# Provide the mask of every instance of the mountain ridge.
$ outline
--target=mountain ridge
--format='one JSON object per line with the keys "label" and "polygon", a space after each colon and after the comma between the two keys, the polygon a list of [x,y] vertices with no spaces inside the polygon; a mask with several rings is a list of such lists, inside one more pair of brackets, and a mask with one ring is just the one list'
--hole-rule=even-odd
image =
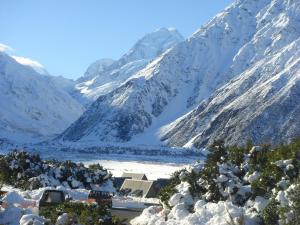
{"label": "mountain ridge", "polygon": [[107,94],[115,89],[132,76],[138,71],[145,67],[149,62],[169,48],[174,46],[183,40],[181,34],[175,29],[161,28],[153,32],[147,34],[136,42],[130,50],[119,59],[113,61],[109,60],[109,63],[103,66],[103,60],[97,61],[91,65],[89,67],[83,77],[79,78],[73,96],[85,105],[89,105],[101,95]]}
{"label": "mountain ridge", "polygon": [[[259,0],[255,1],[245,0],[235,2],[220,13],[185,41],[178,44],[155,59],[119,87],[111,92],[98,98],[84,114],[63,133],[58,137],[62,140],[69,141],[93,141],[97,140],[101,142],[129,142],[136,137],[146,140],[143,136],[164,112],[167,106],[178,104],[182,111],[178,113],[179,119],[160,124],[156,130],[152,130],[150,136],[161,144],[166,143],[170,145],[201,147],[209,143],[214,139],[223,137],[231,144],[238,144],[238,138],[226,138],[226,134],[233,135],[234,128],[239,126],[239,121],[231,125],[231,129],[227,129],[225,134],[211,131],[225,129],[226,124],[222,124],[222,119],[227,121],[235,117],[234,109],[229,115],[218,117],[216,113],[221,112],[225,104],[220,104],[214,108],[210,114],[201,119],[201,111],[208,110],[208,106],[216,101],[217,92],[223,94],[217,97],[226,102],[231,100],[227,98],[222,99],[228,92],[231,83],[238,84],[234,80],[250,72],[253,65],[261,60],[265,72],[272,67],[272,59],[266,60],[268,56],[273,51],[291,43],[293,39],[299,37],[295,24],[298,20],[297,13],[299,9],[299,1],[292,1]],[[241,83],[230,98],[238,97],[249,90],[252,82]],[[263,131],[259,137],[249,135],[256,142],[262,142]],[[219,118],[213,127],[209,126],[214,115]],[[177,97],[188,92],[192,92],[179,101]],[[259,83],[259,78],[255,74],[249,77]],[[198,134],[199,138],[203,134],[203,140],[193,141]],[[298,131],[294,129],[291,136],[297,135]],[[264,79],[275,74],[269,72]],[[261,93],[261,89],[256,89],[257,93]],[[246,111],[235,111],[239,114]],[[183,122],[178,126],[178,120]],[[208,133],[203,133],[206,128]],[[255,104],[255,98],[251,104]],[[296,93],[294,98],[298,98]],[[253,127],[251,132],[255,132]]]}

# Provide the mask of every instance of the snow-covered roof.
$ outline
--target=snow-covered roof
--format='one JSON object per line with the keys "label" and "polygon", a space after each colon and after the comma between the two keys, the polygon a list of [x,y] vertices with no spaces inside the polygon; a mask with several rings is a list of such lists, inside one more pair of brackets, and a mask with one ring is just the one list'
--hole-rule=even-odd
{"label": "snow-covered roof", "polygon": [[122,175],[122,177],[126,178],[130,178],[136,180],[148,180],[146,175],[141,173],[128,173],[124,172]]}
{"label": "snow-covered roof", "polygon": [[123,184],[120,190],[130,189],[132,193],[136,191],[142,191],[142,196],[147,198],[150,197],[155,197],[160,189],[160,185],[155,181],[138,180],[132,179],[126,179]]}

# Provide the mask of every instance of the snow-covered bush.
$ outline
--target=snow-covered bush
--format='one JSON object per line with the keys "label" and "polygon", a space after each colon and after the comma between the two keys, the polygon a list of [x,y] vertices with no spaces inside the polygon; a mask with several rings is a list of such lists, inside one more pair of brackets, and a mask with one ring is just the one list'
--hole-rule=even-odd
{"label": "snow-covered bush", "polygon": [[162,203],[168,206],[169,206],[169,200],[173,194],[174,194],[177,192],[175,188],[181,182],[180,178],[180,176],[181,178],[186,171],[185,169],[183,170],[177,171],[172,174],[172,176],[168,182],[168,185],[161,189],[160,193],[158,195]]}
{"label": "snow-covered bush", "polygon": [[278,208],[279,204],[277,200],[273,199],[271,199],[271,200],[268,204],[264,209],[262,212],[262,217],[265,225],[271,225],[278,224],[279,216],[279,212]]}
{"label": "snow-covered bush", "polygon": [[45,224],[46,221],[44,217],[41,217],[36,215],[30,214],[25,214],[27,215],[23,215],[20,221],[20,225],[41,225]]}
{"label": "snow-covered bush", "polygon": [[286,225],[298,225],[300,221],[300,180],[299,181],[298,179],[296,183],[291,185],[284,191],[279,192],[277,195],[278,204],[277,209],[279,213],[280,211],[280,220],[281,224]]}
{"label": "snow-covered bush", "polygon": [[93,165],[89,167],[86,167],[82,164],[78,164],[70,161],[42,160],[39,156],[22,151],[15,151],[5,155],[0,156],[0,182],[24,189],[37,189],[41,187],[46,187],[50,186],[55,187],[60,186],[64,186],[68,188],[76,188],[95,189],[110,178],[110,174],[99,165]]}
{"label": "snow-covered bush", "polygon": [[66,202],[56,206],[45,207],[40,211],[40,215],[50,220],[50,224],[58,224],[62,225],[73,224],[91,224],[95,225],[99,224],[104,225],[106,224],[109,225],[119,224],[120,222],[118,219],[111,216],[106,207],[101,207],[97,204],[89,204],[78,202]]}
{"label": "snow-covered bush", "polygon": [[7,186],[4,188],[8,191],[1,199],[3,203],[0,207],[0,224],[18,225],[21,224],[59,224],[63,225],[80,224],[120,224],[119,218],[112,217],[107,207],[103,206],[99,206],[95,203],[82,202],[82,200],[87,199],[89,191],[84,189],[67,189],[63,187],[58,187],[55,189],[64,191],[67,195],[72,196],[73,201],[67,201],[61,204],[38,208],[38,202],[45,190],[50,188],[42,188],[35,190],[23,190]]}
{"label": "snow-covered bush", "polygon": [[207,159],[204,165],[195,164],[189,168],[176,173],[170,184],[164,190],[161,200],[166,203],[163,210],[145,210],[141,216],[131,222],[136,225],[141,224],[201,224],[205,225],[220,224],[227,224],[257,225],[264,224],[299,225],[300,217],[300,184],[296,183],[299,176],[300,152],[300,139],[290,144],[273,147],[269,145],[257,146],[252,146],[248,144],[246,147],[228,146],[224,146],[223,141],[216,141],[213,145],[208,148],[209,152]]}

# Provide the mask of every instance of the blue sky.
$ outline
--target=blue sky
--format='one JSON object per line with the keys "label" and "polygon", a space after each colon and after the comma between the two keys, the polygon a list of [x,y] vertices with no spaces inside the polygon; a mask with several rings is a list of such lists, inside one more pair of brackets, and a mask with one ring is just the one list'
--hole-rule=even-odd
{"label": "blue sky", "polygon": [[233,0],[131,0],[30,0],[23,1],[16,0],[0,0],[0,42],[10,46],[15,50],[14,54],[40,61],[52,75],[62,75],[69,78],[77,78],[83,74],[89,64],[98,59],[108,57],[117,59],[129,50],[136,41],[144,35],[161,27],[176,27],[183,36],[188,37],[197,29],[225,7],[230,4]]}

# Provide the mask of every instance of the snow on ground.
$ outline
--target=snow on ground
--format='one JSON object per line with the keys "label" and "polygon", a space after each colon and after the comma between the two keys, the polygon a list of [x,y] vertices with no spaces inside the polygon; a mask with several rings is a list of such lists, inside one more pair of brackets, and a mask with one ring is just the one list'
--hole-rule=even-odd
{"label": "snow on ground", "polygon": [[[201,200],[195,204],[195,212],[190,213],[183,203],[177,205],[170,211],[168,221],[165,221],[164,216],[165,218],[166,212],[161,207],[153,206],[146,209],[143,212],[140,216],[132,220],[130,224],[137,225],[177,225],[195,225],[193,224],[202,225],[218,225],[239,224],[243,224],[238,222],[243,220],[245,225],[253,225],[257,224],[256,221],[251,220],[250,215],[243,217],[243,208],[238,207],[229,202],[209,203],[205,203]],[[231,223],[233,219],[234,223]]]}
{"label": "snow on ground", "polygon": [[150,180],[155,180],[158,178],[169,178],[172,173],[198,161],[204,161],[208,152],[204,149],[198,150],[194,149],[172,148],[160,146],[136,146],[117,144],[119,145],[105,145],[101,146],[94,145],[86,146],[81,143],[73,143],[61,145],[58,143],[46,143],[45,145],[41,144],[29,146],[25,146],[24,149],[31,152],[40,154],[43,159],[71,160],[75,162],[80,162],[86,165],[98,163],[113,174],[113,176],[119,177],[124,172],[145,173]]}
{"label": "snow on ground", "polygon": [[[178,151],[170,149],[164,151],[164,149],[157,149],[155,155],[149,154],[147,155],[148,150],[141,151],[135,148],[131,153],[130,148],[120,149],[116,149],[120,152],[115,152],[114,154],[106,153],[105,149],[81,148],[75,149],[71,148],[67,148],[63,150],[55,147],[51,148],[44,146],[35,150],[25,149],[40,154],[42,158],[47,159],[70,160],[83,163],[87,165],[96,163],[100,163],[103,167],[108,169],[114,176],[121,176],[123,172],[128,172],[145,173],[150,180],[155,180],[158,178],[168,178],[172,173],[185,167],[191,163],[199,160],[203,161],[205,157],[204,154],[205,152],[197,154],[190,154],[186,151]],[[35,217],[33,214],[37,214],[37,210],[33,208],[27,208],[28,204],[34,205],[40,198],[45,188],[31,191],[22,191],[18,189],[7,186],[3,189],[10,192],[10,207],[6,209],[1,208],[0,215],[0,224],[8,224],[15,225],[20,224],[20,219],[23,218],[24,223]],[[147,207],[152,204],[159,204],[158,199],[150,199],[114,196],[113,201],[113,207],[122,208],[142,209]],[[75,200],[83,200],[87,198],[89,190],[79,189],[73,190],[62,187],[58,187],[58,189],[63,189]],[[113,189],[110,182],[106,185],[101,187],[101,190],[110,191]],[[9,150],[1,150],[2,153],[7,153]],[[28,215],[29,216],[21,217],[24,215]],[[132,153],[137,151],[137,154]]]}
{"label": "snow on ground", "polygon": [[[9,186],[5,186],[1,189],[9,192],[1,199],[4,203],[0,208],[0,224],[18,225],[21,224],[31,224],[27,221],[31,221],[31,219],[43,219],[38,216],[38,202],[42,195],[45,189],[54,189],[52,188],[41,188],[36,190],[28,191],[23,191],[19,189]],[[86,200],[88,196],[89,190],[81,189],[67,189],[61,186],[55,189],[62,190],[72,197],[73,200],[82,201]],[[35,223],[38,224],[43,224],[41,223]]]}
{"label": "snow on ground", "polygon": [[168,178],[170,177],[172,173],[186,167],[187,166],[186,164],[176,163],[163,163],[157,162],[135,161],[128,161],[108,160],[92,160],[88,161],[84,161],[83,163],[87,165],[98,163],[112,173],[114,177],[119,177],[125,172],[141,173],[145,173],[149,180],[155,180],[158,178]]}
{"label": "snow on ground", "polygon": [[160,140],[162,135],[163,129],[164,127],[169,125],[172,122],[178,118],[179,118],[187,113],[191,110],[191,107],[180,107],[178,106],[178,102],[186,102],[192,94],[193,89],[191,88],[187,85],[186,85],[181,89],[183,89],[165,108],[163,113],[158,116],[153,118],[151,126],[145,129],[145,130],[146,131],[141,134],[134,136],[130,142],[133,145],[139,144],[150,145],[156,144],[158,145],[162,144]]}
{"label": "snow on ground", "polygon": [[127,196],[115,196],[113,199],[113,208],[117,208],[136,209],[144,209],[154,204],[155,205],[159,204],[159,199],[155,198],[142,198]]}
{"label": "snow on ground", "polygon": [[[8,192],[2,199],[4,203],[0,208],[0,224],[8,224],[12,225],[27,224],[32,220],[39,220],[43,221],[43,218],[38,216],[38,202],[42,195],[45,190],[54,188],[42,188],[35,190],[30,191],[28,190],[24,191],[10,186],[5,186],[1,189]],[[113,207],[116,208],[139,209],[144,209],[150,205],[159,204],[159,199],[149,198],[125,197],[119,196],[113,196]],[[61,186],[56,188],[56,189],[64,191],[68,195],[75,201],[81,201],[85,202],[88,198],[89,190],[83,189],[69,189]],[[43,224],[42,222],[36,224]]]}

